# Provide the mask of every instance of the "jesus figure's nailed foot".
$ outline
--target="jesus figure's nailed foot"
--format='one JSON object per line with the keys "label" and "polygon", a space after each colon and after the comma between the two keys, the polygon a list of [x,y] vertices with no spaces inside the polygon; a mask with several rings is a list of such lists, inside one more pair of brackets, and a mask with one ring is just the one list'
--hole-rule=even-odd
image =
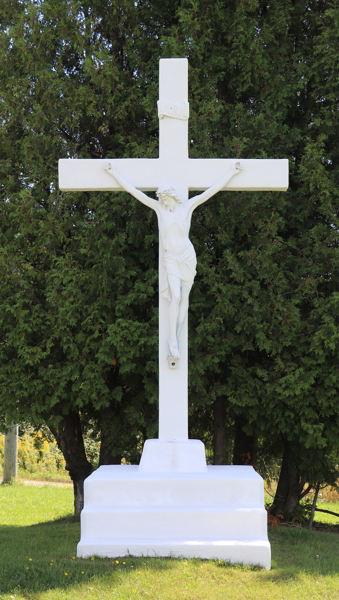
{"label": "jesus figure's nailed foot", "polygon": [[177,340],[172,340],[169,338],[168,340],[170,356],[171,356],[174,358],[180,358],[180,355]]}

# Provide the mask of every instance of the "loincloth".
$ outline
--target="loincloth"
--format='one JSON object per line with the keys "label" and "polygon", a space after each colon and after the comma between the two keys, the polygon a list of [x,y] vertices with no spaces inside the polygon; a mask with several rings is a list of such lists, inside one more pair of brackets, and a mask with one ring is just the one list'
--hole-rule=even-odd
{"label": "loincloth", "polygon": [[165,254],[163,259],[165,268],[161,288],[161,295],[171,301],[171,295],[168,280],[168,275],[172,275],[179,278],[181,280],[193,284],[196,273],[196,265],[197,263],[195,251],[193,245],[182,255],[178,257],[170,254]]}

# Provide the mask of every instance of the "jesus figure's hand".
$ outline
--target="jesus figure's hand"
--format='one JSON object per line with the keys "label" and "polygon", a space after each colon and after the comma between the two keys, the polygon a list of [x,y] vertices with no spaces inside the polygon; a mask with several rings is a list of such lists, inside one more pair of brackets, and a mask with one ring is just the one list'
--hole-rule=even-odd
{"label": "jesus figure's hand", "polygon": [[112,170],[112,163],[108,162],[110,161],[105,161],[104,164],[104,169],[107,171]]}
{"label": "jesus figure's hand", "polygon": [[235,175],[242,171],[244,167],[244,165],[242,163],[238,162],[237,161],[234,165],[234,175]]}

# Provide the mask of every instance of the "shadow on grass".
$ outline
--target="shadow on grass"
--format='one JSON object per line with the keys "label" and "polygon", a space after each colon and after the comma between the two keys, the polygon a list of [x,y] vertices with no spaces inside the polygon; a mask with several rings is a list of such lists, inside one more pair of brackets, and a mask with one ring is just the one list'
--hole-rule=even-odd
{"label": "shadow on grass", "polygon": [[[79,521],[71,515],[54,520],[28,526],[0,526],[0,594],[13,593],[17,590],[28,594],[42,592],[59,588],[64,589],[90,582],[94,577],[109,582],[113,586],[118,587],[127,581],[135,571],[160,571],[172,569],[180,558],[135,557],[75,559],[76,553],[76,545],[80,538]],[[337,550],[337,536],[329,533],[321,533],[300,529],[270,528],[269,536],[272,545],[273,567],[272,571],[263,571],[260,575],[262,581],[275,581],[282,584],[293,579],[297,580],[303,573],[321,575],[334,575],[339,573],[339,560]],[[219,568],[252,571],[261,570],[256,566],[232,565],[221,561],[210,561]],[[189,559],[192,566],[201,564],[201,559]]]}
{"label": "shadow on grass", "polygon": [[[75,524],[80,525],[80,516],[75,516],[70,514],[70,515],[65,516],[61,517],[56,517],[55,519],[47,521],[43,521],[39,523],[28,526],[26,527],[28,528],[32,528],[47,527],[52,526],[56,524]],[[0,529],[1,531],[1,527],[0,525]]]}
{"label": "shadow on grass", "polygon": [[58,588],[63,589],[69,588],[82,583],[90,582],[94,577],[98,577],[102,580],[108,579],[113,586],[119,586],[137,570],[154,570],[158,571],[172,568],[175,559],[162,559],[150,557],[132,557],[102,558],[94,557],[86,559],[76,559],[76,546],[80,538],[79,519],[70,515],[65,517],[28,526],[22,526],[4,525],[0,526],[0,595],[20,591],[26,594],[42,592]]}
{"label": "shadow on grass", "polygon": [[271,580],[282,581],[287,580],[298,573],[303,573],[321,575],[337,575],[339,571],[338,536],[332,533],[314,531],[304,528],[284,527],[270,528],[269,529],[269,538],[272,550],[272,571],[267,575]]}

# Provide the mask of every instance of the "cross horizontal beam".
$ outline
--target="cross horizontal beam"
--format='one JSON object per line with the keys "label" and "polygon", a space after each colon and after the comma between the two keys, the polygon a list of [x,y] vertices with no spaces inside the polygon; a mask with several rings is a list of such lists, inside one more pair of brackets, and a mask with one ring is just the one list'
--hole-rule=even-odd
{"label": "cross horizontal beam", "polygon": [[[234,159],[192,159],[167,161],[160,159],[113,159],[120,174],[137,188],[143,191],[154,191],[165,183],[175,186],[179,180],[181,188],[184,180],[189,191],[205,190],[221,179],[234,163]],[[59,159],[59,188],[64,191],[122,191],[121,186],[116,182],[104,170],[104,163],[108,160],[94,159]],[[231,180],[230,184],[226,189],[230,191],[286,191],[288,187],[288,159],[236,159],[243,163],[244,168],[241,174]]]}

